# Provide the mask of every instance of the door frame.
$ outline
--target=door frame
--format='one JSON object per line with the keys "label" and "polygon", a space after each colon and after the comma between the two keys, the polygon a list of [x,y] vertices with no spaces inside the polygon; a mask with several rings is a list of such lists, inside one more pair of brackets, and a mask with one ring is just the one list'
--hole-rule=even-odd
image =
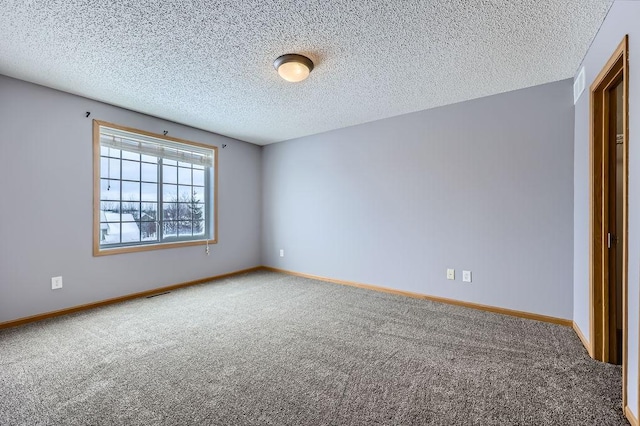
{"label": "door frame", "polygon": [[590,87],[590,239],[590,344],[589,353],[592,358],[605,362],[610,362],[609,345],[610,340],[609,331],[609,273],[607,240],[608,224],[608,199],[606,190],[609,184],[609,168],[606,161],[610,144],[611,133],[609,125],[610,117],[609,89],[623,80],[623,226],[623,234],[622,255],[623,259],[622,282],[623,338],[622,345],[622,379],[623,385],[622,394],[623,410],[627,404],[627,393],[628,311],[628,175],[629,130],[628,111],[628,98],[629,88],[628,35],[625,36]]}

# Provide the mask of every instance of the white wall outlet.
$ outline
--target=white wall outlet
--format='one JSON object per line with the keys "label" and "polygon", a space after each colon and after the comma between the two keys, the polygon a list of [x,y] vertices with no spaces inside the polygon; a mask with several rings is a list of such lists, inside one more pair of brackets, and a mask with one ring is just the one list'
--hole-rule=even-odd
{"label": "white wall outlet", "polygon": [[453,269],[447,269],[447,279],[450,280],[455,280],[455,270]]}
{"label": "white wall outlet", "polygon": [[52,290],[59,289],[63,287],[63,283],[62,276],[57,276],[59,277],[52,277],[51,280],[51,286]]}
{"label": "white wall outlet", "polygon": [[462,275],[462,281],[465,282],[472,282],[472,275],[471,271],[469,271],[463,270]]}
{"label": "white wall outlet", "polygon": [[280,249],[279,251],[279,255],[280,257],[284,257],[284,249]]}

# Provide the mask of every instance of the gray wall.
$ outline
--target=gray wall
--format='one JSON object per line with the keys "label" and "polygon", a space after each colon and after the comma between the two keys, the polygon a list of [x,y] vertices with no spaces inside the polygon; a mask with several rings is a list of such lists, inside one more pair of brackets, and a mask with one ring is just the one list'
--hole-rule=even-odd
{"label": "gray wall", "polygon": [[[263,264],[278,268],[564,318],[572,319],[573,185],[573,127],[572,80],[564,81],[392,118],[264,147],[263,157]],[[461,281],[463,268],[473,272],[473,284]],[[456,268],[456,281],[446,281],[446,268]],[[285,257],[279,257],[279,249],[285,249]]]}
{"label": "gray wall", "polygon": [[589,155],[589,87],[623,38],[625,34],[629,34],[630,52],[629,101],[629,190],[628,281],[628,335],[628,405],[638,418],[638,343],[639,331],[638,327],[640,266],[640,92],[640,68],[636,58],[640,57],[640,2],[619,0],[615,2],[583,61],[585,68],[587,88],[575,106],[574,177],[574,320],[586,338],[590,340],[589,331]]}
{"label": "gray wall", "polygon": [[[6,77],[0,75],[0,178],[2,193],[0,208],[0,322],[247,268],[260,265],[261,149],[253,145]],[[203,246],[189,247],[98,257],[92,255],[92,118],[159,133],[168,129],[169,135],[220,147],[224,143],[229,146],[219,150],[219,243],[211,247],[210,257],[205,255]],[[64,289],[51,291],[50,277],[63,275]],[[91,118],[85,118],[85,111],[91,111]]]}

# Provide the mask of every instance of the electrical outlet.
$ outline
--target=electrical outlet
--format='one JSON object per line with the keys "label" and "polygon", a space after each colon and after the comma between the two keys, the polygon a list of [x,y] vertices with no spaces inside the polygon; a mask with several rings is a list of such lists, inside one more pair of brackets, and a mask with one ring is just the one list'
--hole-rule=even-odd
{"label": "electrical outlet", "polygon": [[284,257],[284,249],[280,249],[279,252],[280,257]]}
{"label": "electrical outlet", "polygon": [[469,271],[463,270],[462,275],[462,281],[465,282],[472,282],[472,275],[471,271]]}
{"label": "electrical outlet", "polygon": [[52,290],[59,289],[63,287],[63,283],[62,276],[57,276],[59,277],[52,277],[51,280],[51,286]]}
{"label": "electrical outlet", "polygon": [[447,269],[447,279],[450,280],[455,280],[455,270],[453,269]]}

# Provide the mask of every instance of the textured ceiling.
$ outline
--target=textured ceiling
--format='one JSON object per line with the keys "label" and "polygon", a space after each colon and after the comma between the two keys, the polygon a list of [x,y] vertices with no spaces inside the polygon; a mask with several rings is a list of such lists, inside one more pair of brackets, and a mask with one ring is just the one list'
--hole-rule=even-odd
{"label": "textured ceiling", "polygon": [[[262,145],[406,113],[572,77],[612,3],[607,0],[409,0],[385,1],[363,0],[237,0],[233,1],[89,0],[0,0],[0,73]],[[271,63],[284,53],[303,53],[317,64],[308,81],[290,84],[279,78]]]}

